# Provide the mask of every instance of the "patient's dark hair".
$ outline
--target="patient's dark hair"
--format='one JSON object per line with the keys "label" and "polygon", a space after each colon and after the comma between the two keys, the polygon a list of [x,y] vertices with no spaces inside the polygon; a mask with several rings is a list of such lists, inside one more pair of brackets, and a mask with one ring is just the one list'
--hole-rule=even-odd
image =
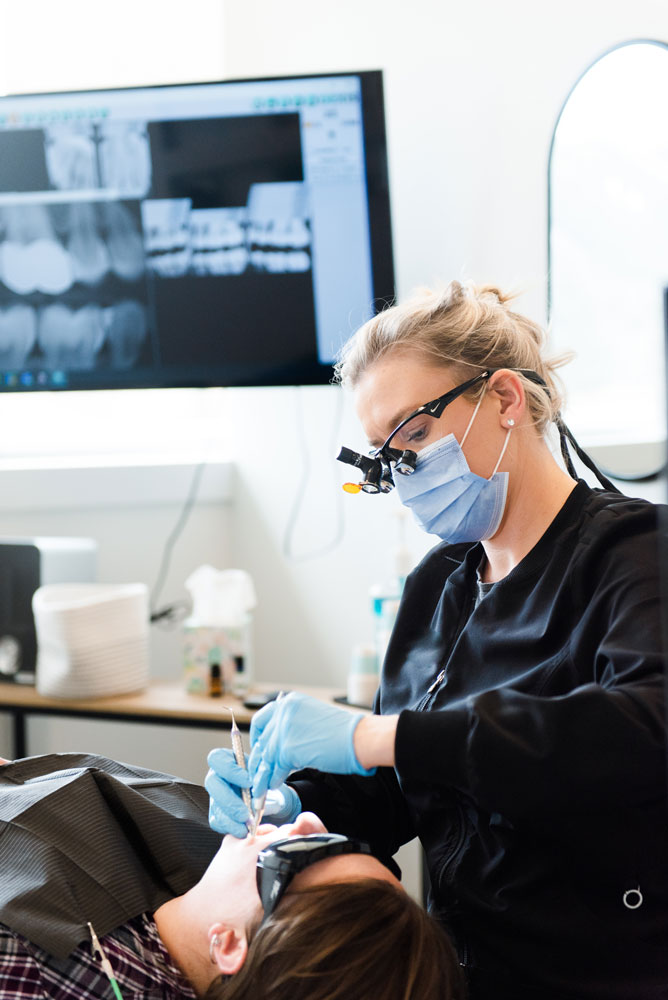
{"label": "patient's dark hair", "polygon": [[266,924],[250,929],[251,942],[245,964],[235,976],[214,981],[206,994],[206,1000],[391,1000],[461,1000],[465,995],[462,974],[453,948],[441,927],[413,900],[400,889],[382,880],[364,879],[360,881],[314,886],[287,896]]}

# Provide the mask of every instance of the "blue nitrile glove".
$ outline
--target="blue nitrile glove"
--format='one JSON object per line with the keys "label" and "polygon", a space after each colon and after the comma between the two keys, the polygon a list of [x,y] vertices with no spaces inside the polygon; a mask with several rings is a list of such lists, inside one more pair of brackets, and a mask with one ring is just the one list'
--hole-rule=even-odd
{"label": "blue nitrile glove", "polygon": [[228,748],[216,748],[210,751],[207,759],[210,769],[207,774],[204,783],[210,797],[209,812],[209,824],[216,831],[223,834],[229,833],[240,839],[244,839],[248,832],[246,824],[251,818],[241,796],[241,788],[250,788],[250,780],[248,771],[237,764],[232,750]]}
{"label": "blue nitrile glove", "polygon": [[[232,749],[227,748],[215,748],[208,755],[209,770],[204,783],[210,796],[209,813],[209,825],[216,831],[222,834],[231,834],[240,839],[244,839],[248,831],[246,824],[250,819],[247,809],[241,797],[241,787],[250,787],[250,779],[247,771],[237,765]],[[276,824],[292,822],[301,811],[301,803],[294,789],[285,785],[268,793],[264,811],[264,819]]]}
{"label": "blue nitrile glove", "polygon": [[262,822],[268,821],[274,824],[279,825],[293,822],[302,811],[302,804],[298,794],[292,787],[284,783],[277,788],[268,791],[265,802]]}
{"label": "blue nitrile glove", "polygon": [[356,714],[297,692],[292,692],[285,697],[270,703],[254,715],[251,724],[251,741],[252,749],[248,764],[254,798],[260,798],[266,790],[280,786],[291,771],[297,768],[308,767],[331,773],[369,775],[375,773],[375,769],[365,770],[354,755],[353,733],[363,714]]}

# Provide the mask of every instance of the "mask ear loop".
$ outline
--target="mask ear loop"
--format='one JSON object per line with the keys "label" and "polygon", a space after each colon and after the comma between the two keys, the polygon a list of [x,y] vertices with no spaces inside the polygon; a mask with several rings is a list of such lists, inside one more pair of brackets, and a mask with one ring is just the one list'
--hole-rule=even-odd
{"label": "mask ear loop", "polygon": [[460,443],[460,447],[464,448],[463,447],[464,444],[480,407],[487,390],[487,384],[485,384],[483,392],[480,397]]}
{"label": "mask ear loop", "polygon": [[506,450],[507,446],[509,442],[509,438],[512,432],[512,428],[508,427],[505,438],[498,460],[490,477],[489,478],[490,480],[494,477],[500,465]]}
{"label": "mask ear loop", "polygon": [[[465,442],[486,393],[488,385],[486,382],[483,392],[480,397],[460,443],[460,448],[462,448]],[[489,480],[493,478],[497,471],[500,465],[508,445],[510,435],[512,431],[512,427],[508,427],[505,439],[499,457]]]}

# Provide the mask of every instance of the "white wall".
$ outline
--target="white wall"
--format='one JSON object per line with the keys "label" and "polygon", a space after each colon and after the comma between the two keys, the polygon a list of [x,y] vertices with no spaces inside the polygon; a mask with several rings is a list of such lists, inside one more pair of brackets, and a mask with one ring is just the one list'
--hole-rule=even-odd
{"label": "white wall", "polygon": [[3,4],[1,14],[3,43],[0,64],[0,91],[14,93],[121,86],[144,85],[219,78],[223,71],[224,5],[222,0],[190,0],[186,6],[179,0],[116,0],[112,3],[68,0],[55,4],[48,0],[21,0],[21,3]]}
{"label": "white wall", "polygon": [[668,39],[668,9],[662,0],[642,0],[633,4],[596,0],[567,0],[552,4],[523,0],[468,0],[463,4],[444,0],[341,0],[332,6],[318,0],[226,0],[225,69],[230,76],[369,68],[383,68],[385,77],[396,254],[400,294],[417,284],[464,274],[528,290],[521,306],[539,319],[545,314],[547,159],[551,134],[560,106],[577,77],[593,59],[615,43],[635,36]]}
{"label": "white wall", "polygon": [[[579,73],[608,46],[635,36],[668,40],[668,8],[663,0],[638,0],[632,5],[603,0],[566,0],[550,5],[529,0],[469,0],[463,4],[433,0],[340,0],[335,6],[318,0],[204,0],[103,4],[26,0],[11,13],[15,29],[1,73],[12,90],[141,83],[367,68],[384,69],[398,288],[401,295],[417,284],[464,275],[525,290],[518,306],[544,322],[546,289],[547,158],[551,134],[560,106]],[[340,390],[327,386],[319,389],[234,390],[226,395],[227,456],[237,464],[237,492],[226,535],[218,511],[198,509],[175,558],[172,582],[177,588],[192,561],[204,555],[249,569],[259,594],[256,628],[258,675],[263,679],[344,685],[351,645],[371,634],[366,597],[370,583],[387,576],[395,529],[396,498],[347,497],[338,488],[347,473],[333,462],[334,444],[361,442],[348,399],[339,417]],[[158,510],[74,512],[9,517],[1,530],[90,533],[99,538],[105,575],[151,579],[160,540],[170,527],[176,508]],[[204,741],[178,736],[182,773],[200,774]],[[41,749],[71,736],[39,722],[31,730]],[[300,506],[291,539],[293,558],[282,551],[291,510],[299,498]],[[417,559],[431,543],[411,526],[410,542]],[[343,510],[343,537],[326,555],[308,557],[337,537]],[[305,454],[310,462],[310,477],[302,482]],[[159,753],[152,734],[146,752]],[[127,747],[119,728],[116,746]]]}
{"label": "white wall", "polygon": [[[547,167],[551,136],[562,102],[584,68],[611,45],[636,36],[668,40],[668,7],[660,0],[642,0],[632,5],[596,0],[537,3],[533,0],[467,0],[466,4],[431,0],[340,0],[335,6],[312,0],[227,0],[225,28],[225,70],[230,77],[369,68],[384,70],[398,292],[403,295],[416,285],[463,276],[523,291],[518,306],[542,323],[546,318],[547,226]],[[388,571],[388,550],[393,544],[395,497],[342,496],[346,533],[337,549],[320,558],[291,565],[280,555],[281,537],[299,479],[300,464],[295,429],[300,405],[307,415],[312,475],[299,522],[299,535],[313,546],[333,536],[339,496],[330,483],[347,475],[327,465],[333,449],[329,442],[336,419],[338,389],[325,389],[296,390],[234,394],[242,429],[232,446],[241,488],[236,516],[235,558],[252,569],[263,601],[258,611],[261,672],[290,680],[343,682],[350,646],[368,630],[367,589]],[[360,440],[348,399],[337,441],[353,445]],[[411,544],[417,559],[430,540],[412,528]],[[663,499],[664,484],[640,488],[652,499]]]}
{"label": "white wall", "polygon": [[[225,451],[224,426],[225,402],[217,392],[178,392],[137,394],[135,401],[123,393],[89,393],[23,397],[3,396],[0,402],[0,535],[92,535],[98,543],[98,579],[106,581],[141,581],[154,586],[164,545],[179,515],[191,481],[183,461],[219,460]],[[112,4],[67,0],[56,5],[47,0],[25,0],[20,4],[3,5],[0,20],[4,42],[0,64],[0,92],[76,89],[219,78],[223,73],[223,4],[218,0],[190,0],[187,7],[177,0],[117,0]],[[182,773],[194,780],[202,776],[206,751],[215,739],[214,733],[186,734],[182,731],[102,723],[78,723],[34,718],[28,729],[29,751],[89,749]],[[45,465],[40,444],[58,427],[58,450],[75,465],[92,459],[86,439],[102,439],[102,463],[138,461],[146,454],[153,461],[176,462],[163,491],[142,489],[142,477],[123,476],[128,490],[120,503],[103,504],[99,489],[90,490],[91,476],[44,469],[30,496],[23,496],[20,475],[2,468],[20,458],[19,437],[38,465]],[[195,508],[174,553],[162,596],[165,602],[186,596],[182,581],[203,561],[223,566],[230,563],[229,516],[219,490],[208,490],[206,477],[201,490],[209,499]],[[180,668],[179,633],[152,629],[152,673],[177,678]],[[0,710],[0,755],[10,752],[10,727]],[[70,482],[71,507],[49,507],[48,499],[56,490],[60,498]],[[17,496],[14,508],[7,497]],[[93,505],[88,492],[97,495]]]}

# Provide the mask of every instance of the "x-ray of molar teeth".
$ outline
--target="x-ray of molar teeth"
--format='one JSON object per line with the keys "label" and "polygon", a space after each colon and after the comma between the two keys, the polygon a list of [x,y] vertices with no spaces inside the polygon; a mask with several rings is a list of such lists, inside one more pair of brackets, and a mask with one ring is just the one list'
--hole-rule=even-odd
{"label": "x-ray of molar teeth", "polygon": [[0,367],[18,369],[24,367],[27,358],[35,343],[37,322],[35,309],[27,304],[23,303],[18,303],[0,309]]}
{"label": "x-ray of molar teeth", "polygon": [[255,184],[250,187],[248,202],[248,214],[249,222],[247,238],[250,248],[251,262],[254,269],[276,273],[309,271],[311,264],[310,248],[311,244],[310,214],[306,185],[301,182]]}
{"label": "x-ray of molar teeth", "polygon": [[166,278],[183,276],[189,271],[191,260],[191,229],[190,225],[191,203],[190,199],[155,199],[142,202],[141,210],[148,267],[155,274]]}
{"label": "x-ray of molar teeth", "polygon": [[99,305],[89,304],[77,309],[72,309],[60,303],[56,303],[40,308],[37,327],[37,340],[43,355],[42,366],[52,369],[87,370],[95,367],[98,354],[104,342],[105,334],[103,311]]}
{"label": "x-ray of molar teeth", "polygon": [[106,242],[111,264],[112,271],[120,278],[127,281],[137,281],[145,271],[146,262],[143,241],[138,222],[128,206],[121,202],[104,202],[99,204],[99,210],[104,222],[106,233]]}
{"label": "x-ray of molar teeth", "polygon": [[276,249],[276,241],[282,241],[283,232],[275,232],[273,227],[270,223],[261,233],[256,227],[252,235],[251,261],[254,269],[275,273],[300,272],[307,272],[311,266],[311,259],[309,253],[303,250]]}
{"label": "x-ray of molar teeth", "polygon": [[9,289],[18,294],[26,294],[39,291],[49,294],[59,294],[67,290],[74,281],[72,258],[56,235],[47,206],[40,204],[25,204],[21,206],[4,206],[0,211],[0,223],[4,233],[4,240],[0,246],[0,278]]}
{"label": "x-ray of molar teeth", "polygon": [[45,150],[47,171],[52,187],[61,190],[85,190],[99,187],[99,178],[93,124],[86,122],[51,123],[45,130]]}
{"label": "x-ray of molar teeth", "polygon": [[102,185],[116,192],[123,198],[141,199],[149,194],[152,182],[152,171],[149,138],[145,123],[134,121],[120,121],[108,120],[99,126],[100,133],[99,155]]}
{"label": "x-ray of molar teeth", "polygon": [[100,234],[97,222],[95,206],[88,202],[74,202],[67,206],[69,217],[69,234],[66,241],[67,248],[71,256],[74,280],[91,286],[99,284],[111,268],[110,256],[106,245]]}
{"label": "x-ray of molar teeth", "polygon": [[204,275],[230,275],[241,274],[249,264],[250,256],[246,241],[246,224],[247,214],[245,208],[222,208],[218,209],[197,209],[190,213],[190,236],[192,248],[192,269],[195,274]]}
{"label": "x-ray of molar teeth", "polygon": [[112,367],[116,369],[127,369],[136,364],[146,339],[147,329],[146,311],[143,305],[133,300],[124,300],[104,309],[104,322],[106,334],[106,349],[108,350]]}

